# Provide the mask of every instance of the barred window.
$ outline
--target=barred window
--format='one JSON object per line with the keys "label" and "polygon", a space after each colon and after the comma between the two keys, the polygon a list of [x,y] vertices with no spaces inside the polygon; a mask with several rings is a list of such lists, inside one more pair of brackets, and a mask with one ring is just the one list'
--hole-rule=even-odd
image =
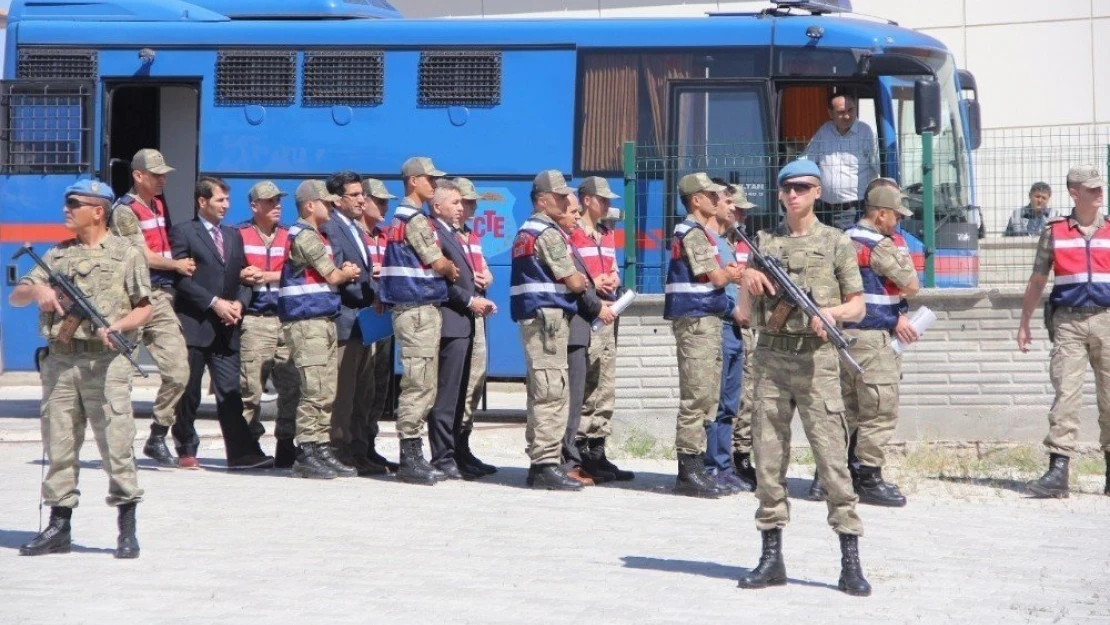
{"label": "barred window", "polygon": [[296,53],[292,51],[276,50],[219,51],[216,66],[216,104],[228,106],[253,104],[262,105],[287,106],[293,104],[296,90]]}
{"label": "barred window", "polygon": [[302,106],[332,106],[337,105],[360,106],[376,106],[382,104],[384,89],[384,55],[383,51],[361,50],[332,50],[328,51],[309,51],[305,52]]}
{"label": "barred window", "polygon": [[88,172],[91,168],[93,83],[78,81],[29,81],[20,80],[0,82],[0,174],[39,174]]}
{"label": "barred window", "polygon": [[21,47],[18,52],[17,69],[17,79],[71,79],[94,80],[98,77],[98,56],[95,50],[85,49]]}
{"label": "barred window", "polygon": [[418,103],[423,106],[495,106],[501,103],[502,69],[502,54],[495,51],[427,51],[421,53],[419,69],[419,88]]}

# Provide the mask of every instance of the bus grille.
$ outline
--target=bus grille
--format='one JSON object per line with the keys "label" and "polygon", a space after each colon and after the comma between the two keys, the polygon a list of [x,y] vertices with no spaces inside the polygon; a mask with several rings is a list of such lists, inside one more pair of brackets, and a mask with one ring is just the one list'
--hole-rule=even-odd
{"label": "bus grille", "polygon": [[307,107],[343,105],[352,106],[376,106],[382,104],[384,89],[384,55],[383,51],[361,50],[338,50],[334,51],[306,51],[304,60],[302,105]]}
{"label": "bus grille", "polygon": [[296,52],[281,50],[247,50],[239,51],[225,50],[218,53],[216,68],[216,104],[224,106],[247,105],[265,105],[288,106],[293,104],[296,90]]}
{"label": "bus grille", "polygon": [[98,58],[96,50],[84,49],[20,47],[18,55],[17,68],[17,79],[68,79],[95,80],[98,75]]}
{"label": "bus grille", "polygon": [[418,103],[423,106],[449,106],[453,105],[482,107],[497,106],[501,100],[502,66],[502,54],[496,51],[426,51],[421,53],[419,69],[419,88]]}

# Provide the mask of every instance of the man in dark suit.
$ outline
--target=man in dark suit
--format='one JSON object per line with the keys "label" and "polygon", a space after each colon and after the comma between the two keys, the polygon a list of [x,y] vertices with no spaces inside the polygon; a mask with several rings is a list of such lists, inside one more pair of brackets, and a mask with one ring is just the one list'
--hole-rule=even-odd
{"label": "man in dark suit", "polygon": [[173,226],[170,233],[174,259],[192,258],[196,264],[196,271],[190,276],[182,276],[177,280],[174,306],[186,341],[190,374],[185,394],[177,409],[177,417],[172,429],[181,468],[200,468],[196,457],[200,441],[193,424],[201,400],[201,386],[204,369],[208,368],[216,395],[218,417],[223,436],[228,469],[269,468],[274,459],[263,454],[244,419],[240,380],[239,338],[243,311],[249,302],[251,289],[241,284],[241,274],[253,271],[247,265],[241,236],[236,228],[220,225],[229,207],[229,185],[217,178],[203,177],[198,180],[195,191],[198,214],[194,220]]}
{"label": "man in dark suit", "polygon": [[475,269],[471,264],[470,256],[457,236],[457,229],[462,220],[462,207],[461,194],[457,185],[450,180],[440,180],[437,185],[432,202],[432,219],[444,256],[459,268],[458,278],[448,284],[448,300],[439,305],[442,321],[439,354],[439,373],[436,398],[428,422],[432,466],[445,473],[448,479],[476,479],[487,474],[466,463],[459,463],[454,456],[456,432],[461,426],[466,384],[469,378],[470,361],[475,319],[493,313],[494,307],[491,301],[478,295],[475,284]]}

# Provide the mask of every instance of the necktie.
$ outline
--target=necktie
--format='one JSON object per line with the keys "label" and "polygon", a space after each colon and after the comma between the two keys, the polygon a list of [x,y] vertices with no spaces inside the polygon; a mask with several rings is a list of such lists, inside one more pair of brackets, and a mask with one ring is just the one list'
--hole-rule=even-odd
{"label": "necktie", "polygon": [[216,226],[211,229],[213,239],[220,258],[221,262],[225,262],[225,254],[221,230],[219,226]]}

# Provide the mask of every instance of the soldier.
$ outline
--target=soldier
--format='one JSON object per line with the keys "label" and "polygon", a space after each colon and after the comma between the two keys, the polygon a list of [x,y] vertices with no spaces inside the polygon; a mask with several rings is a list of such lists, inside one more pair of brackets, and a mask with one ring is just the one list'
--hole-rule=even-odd
{"label": "soldier", "polygon": [[[754,377],[752,369],[752,353],[755,347],[755,332],[746,321],[740,324],[742,369],[740,394],[732,429],[732,467],[743,491],[751,492],[755,490],[757,479],[751,460],[752,443],[751,424],[754,396]],[[746,231],[746,219],[748,211],[757,206],[749,201],[742,186],[738,185],[732,188],[733,211],[735,215],[735,227],[729,232],[729,237],[733,244],[737,265],[742,269],[747,266],[750,252],[747,246],[737,235],[737,231]]]}
{"label": "soldier", "polygon": [[525,483],[536,489],[565,490],[581,490],[582,483],[568,476],[559,465],[562,443],[569,415],[568,350],[571,317],[577,312],[578,296],[587,290],[588,277],[576,270],[569,242],[560,230],[558,220],[565,218],[569,205],[568,196],[573,193],[560,171],[546,169],[534,178],[530,197],[534,212],[521,226],[514,240],[510,295],[512,320],[519,324],[526,362],[528,402],[526,437],[531,464]]}
{"label": "soldier", "polygon": [[348,262],[336,268],[328,240],[320,232],[320,225],[329,219],[330,206],[340,198],[328,192],[322,180],[307,180],[298,186],[295,197],[300,218],[288,231],[288,246],[280,280],[278,311],[284,337],[299,375],[300,395],[296,416],[295,440],[297,449],[292,471],[293,476],[315,479],[328,479],[358,475],[354,469],[343,464],[332,454],[329,446],[330,418],[336,393],[337,373],[337,338],[334,318],[339,314],[340,300],[337,288],[358,279],[360,272],[356,266]]}
{"label": "soldier", "polygon": [[438,378],[438,356],[442,322],[438,305],[447,299],[447,282],[457,279],[459,270],[451,261],[444,257],[436,231],[421,207],[435,196],[435,178],[446,176],[426,157],[412,157],[402,165],[406,196],[396,210],[387,235],[388,241],[380,279],[380,297],[383,303],[392,307],[394,334],[399,344],[403,369],[397,413],[397,427],[401,448],[400,467],[396,474],[398,480],[408,483],[433,485],[447,476],[430,465],[423,455],[421,435],[435,400]]}
{"label": "soldier", "polygon": [[1044,442],[1050,454],[1049,468],[1042,477],[1028,484],[1028,490],[1040,497],[1068,498],[1069,459],[1075,455],[1087,362],[1094,368],[1100,430],[1100,443],[1108,465],[1104,494],[1110,495],[1110,386],[1107,382],[1110,371],[1110,361],[1101,358],[1101,346],[1110,334],[1110,236],[1110,225],[1102,213],[1104,180],[1094,165],[1083,165],[1070,168],[1066,180],[1068,192],[1075,205],[1069,217],[1052,219],[1041,234],[1031,276],[1025,292],[1017,338],[1019,350],[1026,352],[1031,341],[1030,320],[1052,271],[1056,276],[1050,296],[1047,322],[1053,342],[1049,373],[1055,390],[1055,399],[1049,415],[1050,430]]}
{"label": "soldier", "polygon": [[[132,368],[126,357],[115,350],[104,329],[96,333],[88,320],[81,321],[68,342],[58,336],[67,324],[66,314],[43,269],[36,266],[8,296],[11,306],[22,307],[36,301],[40,311],[40,332],[48,341],[48,353],[42,365],[43,400],[40,407],[43,444],[50,465],[42,486],[43,501],[52,508],[48,527],[20,549],[20,555],[41,555],[71,551],[71,515],[78,502],[79,453],[83,443],[86,421],[90,422],[109,482],[108,505],[118,507],[119,534],[115,558],[137,558],[140,551],[136,536],[136,507],[144,494],[138,483],[132,448],[135,432],[130,396]],[[110,186],[95,180],[82,180],[66,189],[64,210],[65,227],[76,236],[49,250],[43,259],[52,270],[71,279],[110,324],[109,330],[122,332],[132,344],[152,313],[149,276],[143,253],[126,240],[109,234],[106,224],[113,198]]]}
{"label": "soldier", "polygon": [[[473,413],[480,404],[486,381],[487,366],[486,317],[476,319],[470,363],[470,372],[462,408],[462,416],[455,437],[455,457],[465,479],[494,474],[497,468],[482,461],[475,456],[470,446],[470,439],[473,428]],[[459,230],[460,240],[464,239],[475,274],[474,278],[478,294],[485,298],[494,280],[482,250],[480,238],[468,224],[476,212],[480,197],[472,181],[461,177],[454,180],[462,195],[463,217]]]}
{"label": "soldier", "polygon": [[142,342],[158,366],[161,382],[154,404],[150,435],[143,448],[144,455],[155,460],[160,466],[173,467],[178,465],[164,440],[175,420],[175,410],[184,393],[189,376],[188,362],[183,356],[186,352],[186,344],[173,304],[175,275],[193,276],[196,264],[191,258],[173,259],[166,223],[166,206],[160,198],[164,187],[166,175],[175,170],[166,164],[161,152],[151,149],[142,149],[135,154],[131,163],[133,185],[130,192],[118,200],[111,212],[110,227],[112,233],[128,239],[144,251],[150,272],[152,317],[141,331]]}
{"label": "soldier", "polygon": [[706,471],[703,457],[707,448],[706,427],[717,410],[722,362],[721,344],[722,318],[729,306],[724,286],[739,280],[740,270],[736,265],[723,266],[717,248],[716,236],[705,227],[715,217],[719,196],[726,188],[711,181],[704,172],[683,176],[678,187],[681,201],[689,216],[675,227],[665,289],[664,318],[671,321],[677,346],[680,393],[680,403],[676,423],[676,451],[678,455],[678,474],[675,485],[675,494],[716,499],[727,492]]}
{"label": "soldier", "polygon": [[299,402],[299,374],[291,359],[278,316],[279,283],[288,245],[288,229],[280,225],[282,210],[281,198],[287,196],[273,182],[266,180],[253,185],[248,195],[252,219],[239,227],[248,266],[241,276],[244,283],[252,286],[253,294],[243,317],[240,341],[241,357],[241,382],[245,416],[257,440],[265,433],[261,418],[261,399],[267,379],[271,378],[278,395],[277,406],[275,468],[291,468],[296,458],[296,449],[294,444],[296,407]]}
{"label": "soldier", "polygon": [[[634,479],[634,473],[618,468],[606,457],[606,441],[612,432],[611,422],[615,403],[616,351],[616,323],[603,325],[599,331],[591,334],[587,356],[584,396],[581,418],[574,442],[581,457],[583,471],[597,482],[613,480],[626,481]],[[599,177],[588,177],[579,185],[578,193],[581,206],[581,214],[576,227],[571,234],[571,241],[596,287],[599,297],[608,302],[616,301],[620,286],[620,278],[616,262],[616,244],[613,230],[600,222],[609,215],[611,201],[621,197],[612,191],[606,179]]]}
{"label": "soldier", "polygon": [[[762,533],[763,548],[758,566],[738,582],[741,588],[759,588],[787,583],[781,548],[781,531],[789,520],[786,475],[790,457],[791,422],[795,408],[799,410],[804,428],[828,494],[828,521],[840,538],[843,566],[838,588],[851,595],[870,595],[870,587],[860,567],[857,538],[863,531],[847,467],[847,431],[839,379],[837,351],[827,342],[827,334],[821,320],[785,306],[768,277],[750,266],[743,271],[743,288],[754,299],[754,318],[760,329],[754,359],[756,403],[752,426],[758,479],[756,525]],[[831,322],[858,322],[864,318],[863,285],[851,240],[839,230],[817,222],[813,207],[821,192],[821,171],[812,161],[800,160],[789,163],[778,173],[779,199],[785,208],[785,221],[774,229],[761,231],[756,239],[760,250],[767,256],[778,258],[791,278],[803,291],[811,293],[822,315]],[[742,293],[742,318],[751,303]]]}

